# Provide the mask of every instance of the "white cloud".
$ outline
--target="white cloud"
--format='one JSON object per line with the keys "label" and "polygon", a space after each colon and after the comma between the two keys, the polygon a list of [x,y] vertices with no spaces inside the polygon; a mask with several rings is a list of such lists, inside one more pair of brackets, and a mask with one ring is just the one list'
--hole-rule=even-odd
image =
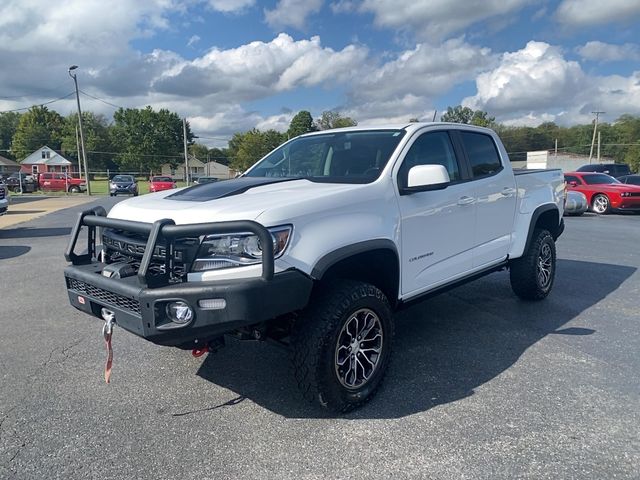
{"label": "white cloud", "polygon": [[577,53],[584,59],[592,61],[602,62],[629,61],[636,61],[640,60],[640,45],[628,43],[621,45],[610,44],[598,41],[591,41],[576,49]]}
{"label": "white cloud", "polygon": [[276,6],[273,10],[264,9],[265,19],[268,25],[276,30],[284,27],[293,27],[299,30],[304,28],[307,18],[310,14],[318,12],[323,4],[323,0],[279,0]]}
{"label": "white cloud", "polygon": [[208,0],[208,5],[214,10],[225,13],[238,13],[243,11],[255,4],[255,0]]}
{"label": "white cloud", "polygon": [[334,14],[341,13],[345,13],[352,12],[356,10],[358,6],[357,2],[353,0],[338,0],[338,1],[331,3],[330,6],[331,9]]}
{"label": "white cloud", "polygon": [[453,2],[449,0],[433,0],[427,1],[405,0],[364,0],[359,11],[374,13],[374,21],[378,26],[397,29],[411,28],[419,38],[439,39],[464,30],[468,27],[481,21],[513,14],[536,0],[467,0],[463,2]]}
{"label": "white cloud", "polygon": [[530,41],[523,50],[503,54],[500,65],[493,70],[481,74],[476,78],[477,94],[473,97],[468,98],[463,102],[471,107],[487,110],[492,114],[502,114],[506,112],[520,112],[545,108],[555,108],[558,102],[571,97],[578,91],[586,87],[585,75],[577,62],[564,60],[561,50],[546,43]]}
{"label": "white cloud", "polygon": [[559,48],[542,42],[529,42],[522,50],[503,54],[500,64],[492,70],[479,74],[476,80],[477,94],[464,99],[462,104],[472,108],[485,110],[506,124],[533,124],[551,120],[566,124],[591,122],[592,111],[605,109],[609,118],[614,119],[624,113],[640,114],[640,72],[635,72],[628,77],[615,75],[601,76],[588,76],[577,62],[566,60]]}
{"label": "white cloud", "polygon": [[187,46],[192,46],[199,42],[201,39],[198,35],[195,35],[191,36],[187,43]]}
{"label": "white cloud", "polygon": [[640,17],[640,3],[636,0],[563,0],[556,12],[556,19],[561,23],[569,26],[580,27],[618,22],[622,23],[631,21],[636,18]]}
{"label": "white cloud", "polygon": [[225,50],[213,49],[203,56],[191,61],[184,61],[176,68],[165,73],[153,82],[154,89],[159,92],[189,97],[204,96],[214,97],[226,102],[250,100],[265,97],[301,86],[321,86],[330,79],[332,87],[337,83],[347,81],[362,65],[368,53],[365,48],[351,45],[338,52],[322,46],[319,36],[306,40],[294,41],[289,35],[281,34],[270,42],[252,42],[237,48]]}

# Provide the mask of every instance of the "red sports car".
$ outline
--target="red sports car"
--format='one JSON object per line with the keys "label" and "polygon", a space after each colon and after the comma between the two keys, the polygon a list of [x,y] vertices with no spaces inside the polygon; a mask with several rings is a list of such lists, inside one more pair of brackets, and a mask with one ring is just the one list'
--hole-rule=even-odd
{"label": "red sports car", "polygon": [[171,177],[165,176],[156,176],[151,178],[149,189],[150,192],[157,192],[171,189],[176,188],[176,183]]}
{"label": "red sports car", "polygon": [[631,211],[640,212],[640,186],[625,184],[608,175],[601,173],[577,172],[568,172],[564,175],[568,190],[575,190],[583,193],[586,197],[591,210],[598,214],[605,214],[613,210],[622,211]]}

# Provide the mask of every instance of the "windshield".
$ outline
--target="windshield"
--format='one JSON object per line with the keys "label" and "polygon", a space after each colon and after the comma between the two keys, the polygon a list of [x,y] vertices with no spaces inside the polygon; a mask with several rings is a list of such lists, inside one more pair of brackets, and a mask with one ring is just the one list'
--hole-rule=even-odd
{"label": "windshield", "polygon": [[113,177],[112,181],[115,182],[129,182],[133,183],[134,181],[133,177],[128,175],[117,175]]}
{"label": "windshield", "polygon": [[302,178],[316,182],[339,183],[370,183],[378,177],[404,134],[404,130],[371,130],[367,131],[337,132],[298,138],[278,148],[259,162],[244,175],[248,177],[269,177]]}
{"label": "windshield", "polygon": [[621,183],[617,179],[605,174],[595,174],[591,175],[584,175],[583,178],[586,184],[592,185],[601,184],[610,184]]}

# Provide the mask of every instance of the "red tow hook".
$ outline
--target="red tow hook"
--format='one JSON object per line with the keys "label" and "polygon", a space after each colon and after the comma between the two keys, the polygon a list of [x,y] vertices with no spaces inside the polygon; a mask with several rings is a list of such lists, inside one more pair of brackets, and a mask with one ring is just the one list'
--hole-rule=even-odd
{"label": "red tow hook", "polygon": [[196,348],[192,349],[192,353],[191,351],[193,357],[198,358],[205,354],[209,352],[209,347],[207,346],[205,346],[201,348]]}

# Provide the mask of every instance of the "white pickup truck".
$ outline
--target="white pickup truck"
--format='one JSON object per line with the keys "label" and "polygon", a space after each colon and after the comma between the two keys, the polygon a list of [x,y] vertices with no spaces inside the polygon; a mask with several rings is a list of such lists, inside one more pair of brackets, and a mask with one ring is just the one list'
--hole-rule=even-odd
{"label": "white pickup truck", "polygon": [[[524,300],[540,300],[551,291],[555,272],[555,241],[563,231],[564,178],[560,170],[513,172],[507,154],[497,135],[489,129],[446,123],[415,123],[374,128],[360,127],[311,133],[292,139],[264,157],[238,179],[161,192],[130,199],[115,205],[108,214],[100,207],[81,213],[65,256],[72,264],[65,271],[70,304],[153,342],[201,352],[222,346],[225,334],[242,339],[273,340],[291,350],[296,379],[305,397],[331,410],[346,411],[367,402],[378,389],[390,359],[393,334],[393,312],[412,302],[495,271],[509,268],[513,291]],[[89,234],[86,254],[74,253],[81,229]]]}

